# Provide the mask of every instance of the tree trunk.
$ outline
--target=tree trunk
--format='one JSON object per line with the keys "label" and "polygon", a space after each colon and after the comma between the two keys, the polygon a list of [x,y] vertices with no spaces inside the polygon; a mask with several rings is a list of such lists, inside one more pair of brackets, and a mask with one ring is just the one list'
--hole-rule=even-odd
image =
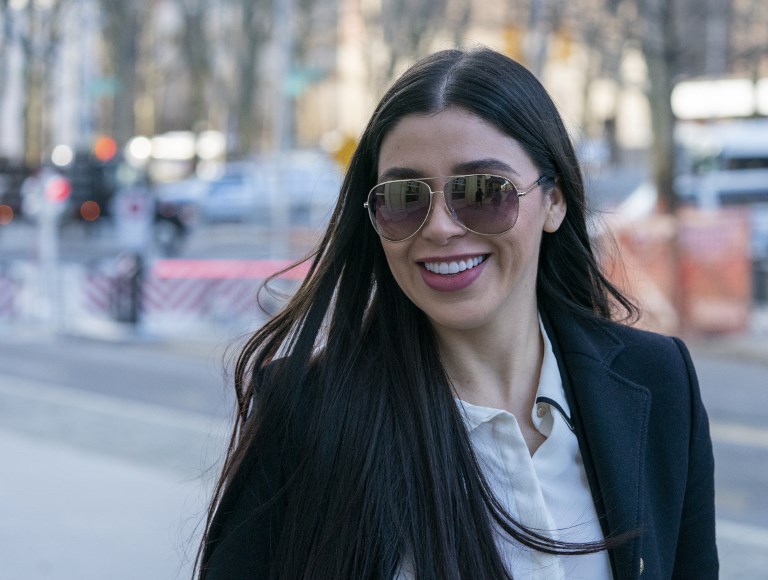
{"label": "tree trunk", "polygon": [[24,43],[23,60],[23,83],[25,95],[25,101],[23,115],[24,130],[23,135],[24,142],[23,146],[25,162],[29,167],[37,167],[43,160],[43,84],[44,74],[42,70],[42,64],[35,54],[35,47],[40,34],[40,23],[38,13],[28,4],[26,11],[26,16],[28,27],[28,35]]}
{"label": "tree trunk", "polygon": [[246,155],[253,152],[257,137],[257,131],[254,101],[254,96],[257,90],[257,58],[264,41],[264,37],[256,21],[259,17],[256,4],[247,0],[242,3],[243,17],[241,32],[244,48],[239,55],[238,70],[239,70],[236,112],[235,141],[233,148],[238,155]]}
{"label": "tree trunk", "polygon": [[125,144],[135,133],[135,109],[134,98],[136,94],[137,65],[137,41],[140,31],[138,13],[133,3],[124,1],[119,3],[122,20],[122,25],[117,28],[118,34],[114,51],[114,58],[115,76],[118,83],[114,99],[113,116],[113,136],[118,143]]}
{"label": "tree trunk", "polygon": [[209,64],[208,44],[205,29],[207,4],[200,2],[195,2],[193,6],[188,8],[185,17],[185,25],[183,45],[189,67],[190,93],[188,124],[194,131],[199,131],[208,119],[206,103],[206,86],[210,78],[209,69]]}
{"label": "tree trunk", "polygon": [[645,18],[646,32],[643,42],[643,50],[648,69],[649,85],[648,94],[651,111],[653,141],[651,154],[654,182],[658,193],[659,209],[673,214],[678,206],[674,190],[675,149],[674,142],[675,119],[671,104],[673,81],[676,72],[677,42],[675,23],[675,0],[646,0],[644,6],[646,10]]}

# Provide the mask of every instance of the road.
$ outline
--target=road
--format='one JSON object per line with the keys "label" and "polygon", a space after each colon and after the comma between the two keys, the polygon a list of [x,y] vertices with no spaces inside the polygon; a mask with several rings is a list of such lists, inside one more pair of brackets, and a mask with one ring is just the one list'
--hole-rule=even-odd
{"label": "road", "polygon": [[707,348],[697,352],[694,348],[693,355],[699,376],[702,394],[709,413],[716,463],[716,503],[718,518],[718,533],[720,554],[728,559],[722,578],[766,578],[768,567],[768,494],[764,493],[768,485],[768,379],[768,359],[761,361],[736,360],[714,356]]}
{"label": "road", "polygon": [[11,580],[104,580],[167,580],[190,577],[191,564],[216,466],[225,446],[227,422],[233,399],[222,370],[226,360],[224,345],[193,346],[156,342],[113,342],[52,336],[25,328],[0,328],[0,476],[0,540],[4,556],[0,578]]}
{"label": "road", "polygon": [[[309,217],[303,220],[297,217],[287,231],[271,228],[268,223],[251,221],[241,222],[202,222],[192,226],[180,247],[180,254],[171,257],[188,258],[231,258],[251,259],[280,258],[291,259],[301,257],[309,252],[319,233],[319,227],[310,228]],[[114,258],[129,248],[110,218],[94,224],[68,223],[59,229],[58,253],[62,262],[80,262],[85,263]],[[0,261],[33,261],[38,259],[41,243],[37,225],[20,219],[8,225],[0,226]],[[149,244],[145,251],[148,258],[165,257],[156,246]]]}
{"label": "road", "polygon": [[708,411],[715,455],[716,477],[716,505],[718,520],[718,541],[723,567],[721,578],[746,578],[765,579],[768,568],[768,495],[764,492],[768,486],[768,379],[768,342],[764,338],[766,356],[760,360],[746,360],[718,355],[709,348],[692,346],[692,354],[699,377],[703,398]]}
{"label": "road", "polygon": [[[27,574],[7,578],[99,578],[100,570],[115,569],[115,564],[135,567],[123,575],[111,573],[110,578],[183,578],[188,571],[191,545],[211,481],[211,472],[205,472],[221,453],[233,398],[222,370],[226,363],[225,344],[177,343],[153,341],[105,341],[46,335],[20,330],[0,333],[0,460],[17,477],[31,478],[13,497],[0,492],[0,512],[15,513],[29,526],[8,531],[0,517],[0,540],[10,538],[11,545],[42,547],[46,549],[9,551],[3,567]],[[722,357],[694,344],[692,349],[711,422],[716,454],[718,530],[724,578],[763,578],[768,565],[768,389],[766,363]],[[65,502],[81,505],[91,525],[84,526],[60,514]],[[80,572],[73,575],[45,559],[47,554],[58,554]],[[23,456],[1,457],[19,446],[41,460],[30,466]],[[91,547],[86,554],[63,548],[83,543]],[[153,518],[165,521],[154,533],[148,532]],[[104,568],[92,554],[101,545]],[[146,571],[136,576],[137,557]],[[40,564],[30,576],[30,560]],[[83,490],[69,497],[67,489]],[[60,491],[51,494],[51,483]],[[48,551],[44,542],[54,543]]]}

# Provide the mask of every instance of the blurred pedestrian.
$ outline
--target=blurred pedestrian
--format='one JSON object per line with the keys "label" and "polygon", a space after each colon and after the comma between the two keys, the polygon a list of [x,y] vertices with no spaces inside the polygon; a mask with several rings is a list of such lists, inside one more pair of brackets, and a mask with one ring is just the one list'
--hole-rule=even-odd
{"label": "blurred pedestrian", "polygon": [[[235,377],[239,406],[233,437],[211,507],[199,563],[199,577],[208,580],[251,578],[383,579],[610,578],[717,578],[718,566],[714,532],[713,461],[707,420],[690,356],[682,341],[630,328],[638,310],[600,271],[588,233],[583,181],[570,139],[556,108],[540,83],[523,66],[491,50],[442,51],[420,61],[398,79],[376,108],[349,167],[337,209],[313,259],[307,279],[285,309],[252,337],[238,359]],[[499,209],[478,212],[465,196],[465,183],[490,181],[517,194]]]}
{"label": "blurred pedestrian", "polygon": [[482,205],[484,194],[479,184],[475,193],[475,207],[479,209]]}

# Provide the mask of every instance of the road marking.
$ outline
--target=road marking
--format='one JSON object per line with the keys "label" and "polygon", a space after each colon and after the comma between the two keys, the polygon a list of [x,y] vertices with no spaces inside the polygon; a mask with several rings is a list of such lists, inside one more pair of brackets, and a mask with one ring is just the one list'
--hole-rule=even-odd
{"label": "road marking", "polygon": [[718,540],[724,540],[746,545],[756,546],[768,549],[768,529],[761,527],[725,520],[718,519],[716,522],[716,533]]}
{"label": "road marking", "polygon": [[712,439],[717,442],[727,443],[768,449],[768,429],[731,423],[711,422],[710,428]]}
{"label": "road marking", "polygon": [[[110,415],[170,427],[174,427],[209,434],[215,431],[221,432],[220,426],[222,420],[197,413],[90,392],[46,382],[0,374],[0,394],[36,400],[80,409],[100,414]],[[734,444],[768,449],[768,429],[731,423],[711,422],[710,429],[712,437],[715,442]]]}
{"label": "road marking", "polygon": [[0,396],[5,395],[75,408],[89,412],[168,427],[183,429],[209,436],[222,436],[222,420],[217,418],[198,413],[170,408],[81,390],[52,383],[0,374]]}

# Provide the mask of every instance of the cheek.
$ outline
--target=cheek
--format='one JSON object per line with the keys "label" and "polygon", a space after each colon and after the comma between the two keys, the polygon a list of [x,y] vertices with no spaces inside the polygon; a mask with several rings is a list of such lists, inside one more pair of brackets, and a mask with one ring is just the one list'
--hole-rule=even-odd
{"label": "cheek", "polygon": [[410,300],[415,302],[416,295],[414,293],[416,281],[415,277],[418,271],[414,265],[409,259],[409,255],[407,247],[403,244],[391,244],[384,242],[383,247],[388,266],[391,274],[395,282],[400,289]]}
{"label": "cheek", "polygon": [[521,210],[518,221],[512,231],[517,235],[519,242],[526,248],[530,249],[539,245],[543,234],[547,226],[547,221],[549,208],[548,204],[540,202],[542,200],[530,200],[536,202],[535,206],[531,205],[524,214]]}
{"label": "cheek", "polygon": [[400,283],[400,278],[404,270],[407,266],[408,261],[406,248],[398,244],[393,244],[383,241],[382,244],[383,249],[389,268],[396,280]]}

